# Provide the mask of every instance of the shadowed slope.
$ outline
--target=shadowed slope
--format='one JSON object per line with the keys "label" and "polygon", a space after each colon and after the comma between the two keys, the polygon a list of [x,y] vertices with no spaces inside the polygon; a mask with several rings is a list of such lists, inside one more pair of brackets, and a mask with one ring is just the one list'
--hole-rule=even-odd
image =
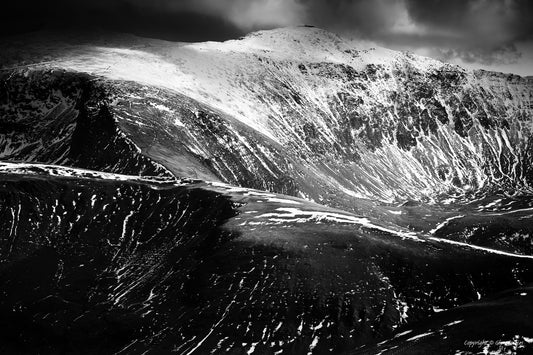
{"label": "shadowed slope", "polygon": [[482,296],[533,281],[533,258],[473,248],[467,244],[458,245],[416,234],[370,219],[310,203],[304,200],[219,184],[191,183],[124,176],[58,167],[13,164],[1,173],[0,229],[2,234],[0,282],[4,291],[0,299],[2,318],[9,330],[2,333],[4,352],[18,349],[46,351],[114,352],[139,353],[149,350],[155,353],[201,353],[213,350],[242,352],[252,349],[267,353],[282,350],[299,353],[347,350],[389,336],[399,325],[426,317],[438,309],[455,307]]}

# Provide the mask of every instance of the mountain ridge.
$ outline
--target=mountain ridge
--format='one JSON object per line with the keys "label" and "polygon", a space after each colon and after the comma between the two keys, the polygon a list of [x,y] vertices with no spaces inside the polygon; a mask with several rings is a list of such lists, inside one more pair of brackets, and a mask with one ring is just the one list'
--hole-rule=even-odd
{"label": "mountain ridge", "polygon": [[[135,85],[166,88],[169,94],[191,99],[217,116],[239,121],[261,135],[265,135],[292,156],[305,155],[294,159],[310,167],[314,175],[326,174],[335,180],[322,182],[341,194],[392,201],[396,198],[429,198],[455,191],[461,194],[499,180],[511,187],[517,183],[524,187],[529,186],[527,165],[520,162],[530,160],[529,143],[516,133],[520,129],[527,136],[531,130],[532,90],[530,81],[519,77],[480,71],[469,71],[421,57],[386,50],[387,56],[376,55],[376,50],[356,50],[336,36],[315,28],[294,28],[253,33],[241,40],[178,45],[161,41],[150,41],[133,49],[92,46],[73,47],[51,65],[65,71],[80,71],[112,81],[135,81]],[[310,51],[315,45],[330,57],[335,57],[340,60],[307,62],[298,56],[300,50],[257,49],[247,43],[291,42],[290,37],[305,38],[306,44],[299,44]],[[407,178],[407,184],[396,182],[393,190],[382,179],[396,180],[384,166],[394,163],[385,157],[393,157],[403,165],[393,169]],[[465,151],[456,159],[446,146],[446,140]],[[160,101],[158,108],[163,117],[169,112],[169,106]],[[364,173],[371,170],[383,178],[376,179]],[[359,166],[361,170],[350,177],[346,174]],[[272,57],[272,52],[284,54],[283,58]],[[36,70],[48,68],[45,64],[32,67]],[[417,191],[406,189],[407,185],[417,186]],[[369,180],[374,186],[362,187]],[[371,61],[380,57],[381,65]],[[204,159],[210,159],[209,154],[201,153]],[[323,38],[315,38],[314,33],[322,34]],[[241,183],[231,178],[225,182]],[[336,171],[337,178],[330,173]]]}

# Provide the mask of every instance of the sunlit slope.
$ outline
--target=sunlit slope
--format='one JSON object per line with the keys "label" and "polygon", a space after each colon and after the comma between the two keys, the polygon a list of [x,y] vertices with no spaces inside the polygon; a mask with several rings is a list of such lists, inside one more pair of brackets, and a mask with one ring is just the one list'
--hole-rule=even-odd
{"label": "sunlit slope", "polygon": [[[193,44],[183,44],[127,37],[97,44],[38,46],[51,60],[20,71],[53,67],[93,74],[113,81],[116,93],[110,97],[108,106],[121,127],[128,132],[161,125],[161,117],[171,137],[180,136],[179,152],[166,145],[167,153],[157,152],[157,159],[169,165],[181,156],[200,177],[214,176],[223,181],[240,185],[306,196],[325,203],[334,204],[328,195],[375,198],[385,201],[430,198],[445,193],[459,194],[493,186],[508,190],[529,187],[531,183],[531,142],[532,84],[529,78],[479,71],[474,72],[426,58],[379,48],[369,48],[316,28],[301,27],[258,32],[239,40]],[[209,145],[204,140],[205,126],[213,136]],[[283,179],[288,182],[282,187],[277,183]],[[304,184],[313,179],[312,189]],[[132,140],[142,139],[132,134]]]}

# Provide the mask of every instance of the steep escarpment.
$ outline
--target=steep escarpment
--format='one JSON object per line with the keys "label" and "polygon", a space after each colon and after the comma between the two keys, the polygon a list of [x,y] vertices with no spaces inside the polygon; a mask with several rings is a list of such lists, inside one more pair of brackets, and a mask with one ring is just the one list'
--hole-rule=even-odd
{"label": "steep escarpment", "polygon": [[131,174],[170,175],[163,167],[142,155],[133,142],[121,132],[109,110],[109,104],[105,89],[97,84],[92,77],[85,74],[71,73],[59,69],[43,71],[20,70],[3,73],[0,79],[2,83],[0,102],[0,159],[8,161],[37,162],[97,169],[104,171]]}
{"label": "steep escarpment", "polygon": [[[432,198],[441,194],[462,194],[480,189],[496,187],[513,190],[530,186],[532,87],[531,79],[480,71],[474,72],[426,58],[379,48],[358,49],[357,45],[320,29],[293,28],[259,32],[237,41],[186,45],[170,49],[163,43],[153,43],[152,53],[157,53],[161,62],[176,65],[179,69],[164,86],[183,93],[227,113],[282,145],[287,153],[293,156],[309,170],[308,176],[316,176],[323,188],[321,201],[328,203],[327,190],[346,196],[360,196],[384,200]],[[118,69],[106,75],[120,79],[125,75]],[[156,81],[151,76],[145,82]]]}
{"label": "steep escarpment", "polygon": [[[33,65],[29,71],[52,67],[95,75],[106,80],[111,94],[108,107],[121,128],[135,144],[143,145],[143,153],[152,156],[179,175],[215,179],[238,185],[303,196],[332,206],[343,207],[350,204],[342,201],[360,197],[386,201],[433,200],[442,195],[462,195],[489,189],[512,191],[530,188],[532,176],[532,83],[530,78],[479,71],[471,71],[426,58],[379,48],[359,48],[357,44],[316,28],[292,28],[254,33],[240,40],[217,43],[182,44],[127,38],[122,38],[119,45],[72,45],[59,49],[43,46],[42,50],[55,60]],[[152,136],[164,137],[159,144]]]}
{"label": "steep escarpment", "polygon": [[453,66],[397,53],[384,53],[387,59],[384,63],[368,63],[368,56],[382,54],[376,50],[365,53],[358,51],[346,53],[334,47],[331,52],[339,62],[325,60],[315,63],[316,58],[285,58],[277,60],[271,58],[271,52],[257,53],[249,61],[258,63],[255,74],[250,73],[233,85],[240,94],[251,102],[250,107],[259,107],[254,117],[268,116],[261,124],[268,128],[274,138],[304,156],[306,164],[334,180],[326,183],[336,190],[350,194],[384,199],[429,197],[444,193],[461,193],[491,186],[505,186],[510,190],[531,185],[531,81],[521,78],[480,72],[472,73]]}
{"label": "steep escarpment", "polygon": [[153,87],[131,83],[106,81],[112,96],[111,111],[123,131],[132,138],[145,155],[161,163],[177,176],[227,182],[235,185],[293,195],[301,191],[310,191],[310,185],[305,183],[298,172],[299,162],[280,145],[231,117],[223,113],[186,96],[161,88],[154,91]]}
{"label": "steep escarpment", "polygon": [[4,130],[0,133],[3,151],[1,156],[2,160],[57,164],[119,173],[169,176],[170,172],[177,176],[225,181],[245,186],[291,194],[298,193],[292,175],[296,175],[290,161],[283,152],[283,148],[231,118],[182,95],[163,89],[156,89],[131,82],[111,82],[85,74],[52,69],[48,70],[20,70],[4,75],[4,101],[1,119]]}

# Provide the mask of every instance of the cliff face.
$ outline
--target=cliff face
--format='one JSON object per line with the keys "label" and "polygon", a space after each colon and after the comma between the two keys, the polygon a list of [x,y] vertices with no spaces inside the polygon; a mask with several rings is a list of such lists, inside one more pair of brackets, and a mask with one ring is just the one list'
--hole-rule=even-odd
{"label": "cliff face", "polygon": [[60,70],[48,71],[31,71],[4,73],[1,100],[2,133],[0,140],[0,159],[9,161],[38,162],[133,174],[165,175],[165,169],[141,154],[129,138],[120,132],[107,104],[108,99],[103,91],[94,85],[88,74],[70,73]]}
{"label": "cliff face", "polygon": [[[3,115],[10,123],[50,120],[60,129],[59,136],[72,134],[74,117],[92,110],[94,115],[112,115],[122,140],[127,140],[180,176],[216,179],[237,185],[302,196],[330,205],[341,206],[339,199],[355,197],[373,198],[386,201],[413,199],[433,199],[442,194],[457,194],[495,187],[512,190],[530,187],[532,177],[532,79],[481,71],[471,72],[429,59],[382,49],[355,49],[354,44],[319,29],[297,28],[256,33],[237,41],[183,45],[154,41],[124,49],[93,46],[75,46],[51,63],[5,73]],[[13,92],[33,85],[37,79],[43,88],[54,89],[50,97],[45,96],[42,107],[23,109]],[[17,158],[15,139],[4,135],[2,156],[8,159]],[[47,162],[53,161],[47,154],[34,152],[30,159]],[[49,66],[68,71],[60,75],[47,72]],[[89,74],[75,74],[71,71],[91,73],[99,78],[97,86]],[[112,121],[100,130],[115,129]],[[84,144],[99,147],[102,143],[80,142]],[[56,161],[63,154],[56,150]],[[57,117],[66,124],[59,126]],[[77,79],[55,79],[77,76]]]}

